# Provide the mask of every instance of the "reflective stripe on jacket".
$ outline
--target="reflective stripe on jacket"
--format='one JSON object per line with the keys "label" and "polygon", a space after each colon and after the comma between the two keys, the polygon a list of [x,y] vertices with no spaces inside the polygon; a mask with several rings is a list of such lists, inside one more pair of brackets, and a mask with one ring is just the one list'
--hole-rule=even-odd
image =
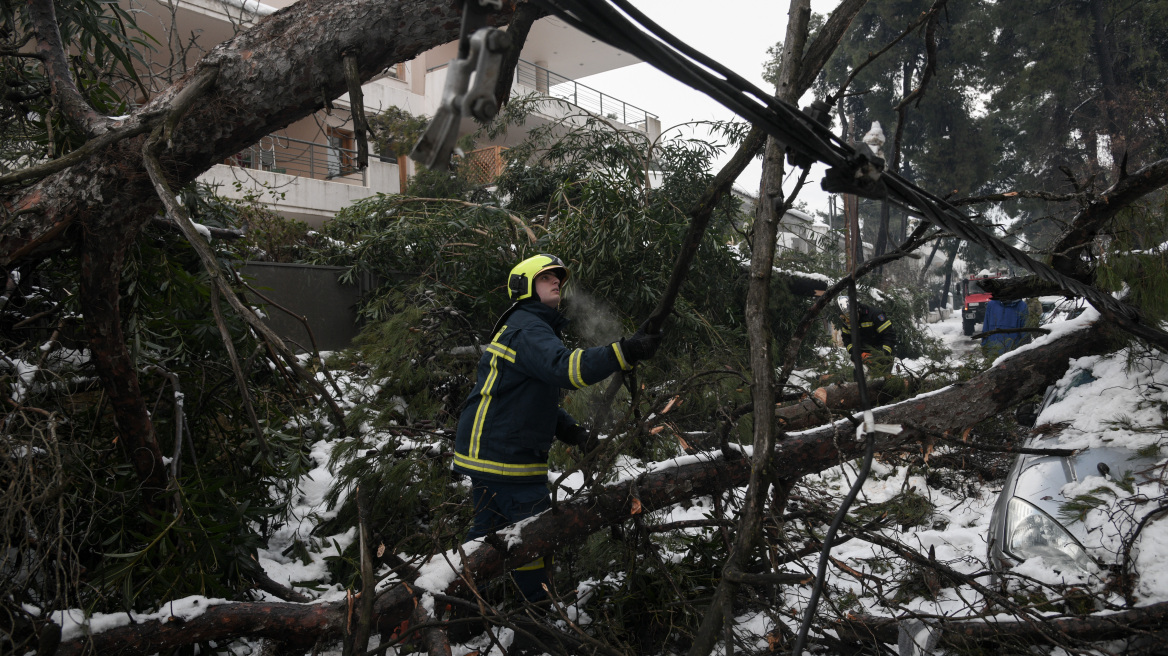
{"label": "reflective stripe on jacket", "polygon": [[568,322],[558,311],[536,301],[517,306],[485,349],[478,366],[476,383],[461,414],[457,432],[454,465],[456,471],[479,478],[515,482],[546,480],[548,455],[554,436],[567,425],[576,424],[575,420],[559,406],[560,389],[578,389],[597,383],[619,370],[631,369],[617,343],[586,349],[567,349],[556,332]]}
{"label": "reflective stripe on jacket", "polygon": [[[862,344],[861,352],[881,353],[892,356],[897,337],[891,321],[879,308],[872,308],[863,304],[857,304],[857,316],[860,326],[860,340]],[[845,316],[841,330],[843,340],[849,353],[852,349],[852,336]]]}

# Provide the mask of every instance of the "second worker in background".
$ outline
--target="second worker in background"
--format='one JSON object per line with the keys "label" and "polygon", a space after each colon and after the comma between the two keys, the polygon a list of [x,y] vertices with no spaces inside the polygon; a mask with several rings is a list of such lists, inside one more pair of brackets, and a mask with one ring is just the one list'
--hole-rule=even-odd
{"label": "second worker in background", "polygon": [[[892,322],[881,309],[857,300],[856,307],[859,326],[858,335],[862,360],[868,369],[870,375],[879,377],[891,373],[897,336]],[[853,349],[853,335],[850,324],[849,297],[842,294],[836,298],[842,317],[841,333],[843,341],[850,355]]]}

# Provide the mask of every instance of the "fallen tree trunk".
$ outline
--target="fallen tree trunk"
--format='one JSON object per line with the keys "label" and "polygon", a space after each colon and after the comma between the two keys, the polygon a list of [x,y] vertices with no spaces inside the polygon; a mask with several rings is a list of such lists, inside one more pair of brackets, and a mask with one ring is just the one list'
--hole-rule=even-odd
{"label": "fallen tree trunk", "polygon": [[[1111,614],[1043,620],[1041,629],[1032,621],[987,621],[983,619],[948,620],[935,625],[941,632],[941,644],[961,648],[1006,643],[1016,647],[1019,643],[1032,644],[1051,644],[1050,634],[1054,634],[1069,641],[1086,643],[1130,637],[1138,633],[1162,632],[1158,635],[1148,635],[1150,651],[1140,653],[1163,653],[1168,647],[1168,638],[1162,633],[1168,624],[1168,601]],[[860,642],[898,643],[898,619],[853,614],[836,627],[841,637]]]}
{"label": "fallen tree trunk", "polygon": [[1052,256],[1051,263],[1052,268],[1067,275],[1082,279],[1088,279],[1094,275],[1084,261],[1082,255],[1117,214],[1146,195],[1168,185],[1168,159],[1160,159],[1129,175],[1123,170],[1120,177],[1112,186],[1097,197],[1091,199],[1069,223],[1068,229],[1051,249]]}
{"label": "fallen tree trunk", "polygon": [[[1168,159],[1160,159],[1129,175],[1125,174],[1110,188],[1090,200],[1068,223],[1068,228],[1051,248],[1051,265],[1056,271],[1094,285],[1094,272],[1085,262],[1083,254],[1120,211],[1147,195],[1168,186]],[[1065,290],[1035,276],[982,281],[984,288],[999,300],[1014,300],[1038,296],[1064,294]],[[1160,335],[1133,333],[1163,347],[1165,339]]]}
{"label": "fallen tree trunk", "polygon": [[[823,424],[838,417],[840,411],[855,410],[861,406],[858,384],[854,383],[834,384],[814,390],[811,395],[795,404],[775,408],[775,414],[781,428],[786,431],[799,430]],[[868,381],[868,393],[873,404],[882,404],[909,390],[911,382],[907,379],[890,377]]]}
{"label": "fallen tree trunk", "polygon": [[[750,475],[750,461],[737,451],[721,454],[705,454],[660,464],[636,479],[610,485],[561,504],[558,512],[549,511],[522,527],[514,547],[507,548],[499,538],[482,544],[468,543],[466,560],[448,553],[431,560],[431,569],[449,557],[459,575],[480,584],[566,545],[578,544],[595,531],[627,520],[632,515],[666,508],[687,499],[715,494],[745,485]],[[877,450],[886,451],[913,446],[928,433],[955,434],[1011,407],[1018,400],[1038,393],[1065,374],[1070,358],[1109,352],[1116,347],[1109,326],[1095,324],[1019,352],[967,382],[874,411],[878,423],[899,423],[910,427],[898,436],[879,435]],[[63,642],[57,654],[71,656],[93,649],[98,653],[145,654],[199,641],[222,641],[245,636],[277,638],[292,645],[304,645],[339,635],[345,620],[345,604],[244,603],[210,606],[203,614],[183,622],[149,621]],[[777,475],[789,479],[826,470],[858,455],[863,444],[850,438],[854,428],[846,421],[790,436],[776,445],[774,461]],[[427,592],[415,586],[398,585],[379,595],[374,610],[379,627],[395,626],[411,618],[419,596]],[[457,595],[467,592],[467,580],[456,578],[440,592]]]}

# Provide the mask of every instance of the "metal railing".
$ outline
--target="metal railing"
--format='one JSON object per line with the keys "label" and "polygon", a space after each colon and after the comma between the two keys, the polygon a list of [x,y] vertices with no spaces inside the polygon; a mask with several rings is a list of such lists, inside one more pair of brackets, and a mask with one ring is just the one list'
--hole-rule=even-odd
{"label": "metal railing", "polygon": [[648,132],[648,118],[658,119],[657,115],[630,104],[532,63],[521,59],[516,67],[515,82],[549,96],[563,99],[591,112],[619,122],[632,128]]}
{"label": "metal railing", "polygon": [[324,180],[334,180],[341,179],[366,185],[365,171],[356,168],[356,151],[325,143],[312,142],[276,135],[268,135],[258,143],[228,158],[227,165]]}
{"label": "metal railing", "polygon": [[[589,111],[620,122],[635,129],[648,132],[648,118],[659,119],[657,115],[630,104],[525,60],[520,59],[515,72],[515,82],[549,96],[563,99]],[[447,67],[447,62],[426,70],[428,74]]]}

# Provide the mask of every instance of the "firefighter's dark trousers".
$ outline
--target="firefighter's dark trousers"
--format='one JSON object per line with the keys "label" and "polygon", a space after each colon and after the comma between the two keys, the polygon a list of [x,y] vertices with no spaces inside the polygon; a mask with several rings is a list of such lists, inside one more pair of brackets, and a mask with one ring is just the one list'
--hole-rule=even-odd
{"label": "firefighter's dark trousers", "polygon": [[[475,509],[473,526],[467,537],[468,540],[479,538],[534,515],[550,508],[550,496],[545,482],[521,483],[503,483],[472,478],[472,499]],[[511,574],[524,598],[529,601],[537,601],[547,596],[543,587],[549,580],[544,557],[515,570]]]}

